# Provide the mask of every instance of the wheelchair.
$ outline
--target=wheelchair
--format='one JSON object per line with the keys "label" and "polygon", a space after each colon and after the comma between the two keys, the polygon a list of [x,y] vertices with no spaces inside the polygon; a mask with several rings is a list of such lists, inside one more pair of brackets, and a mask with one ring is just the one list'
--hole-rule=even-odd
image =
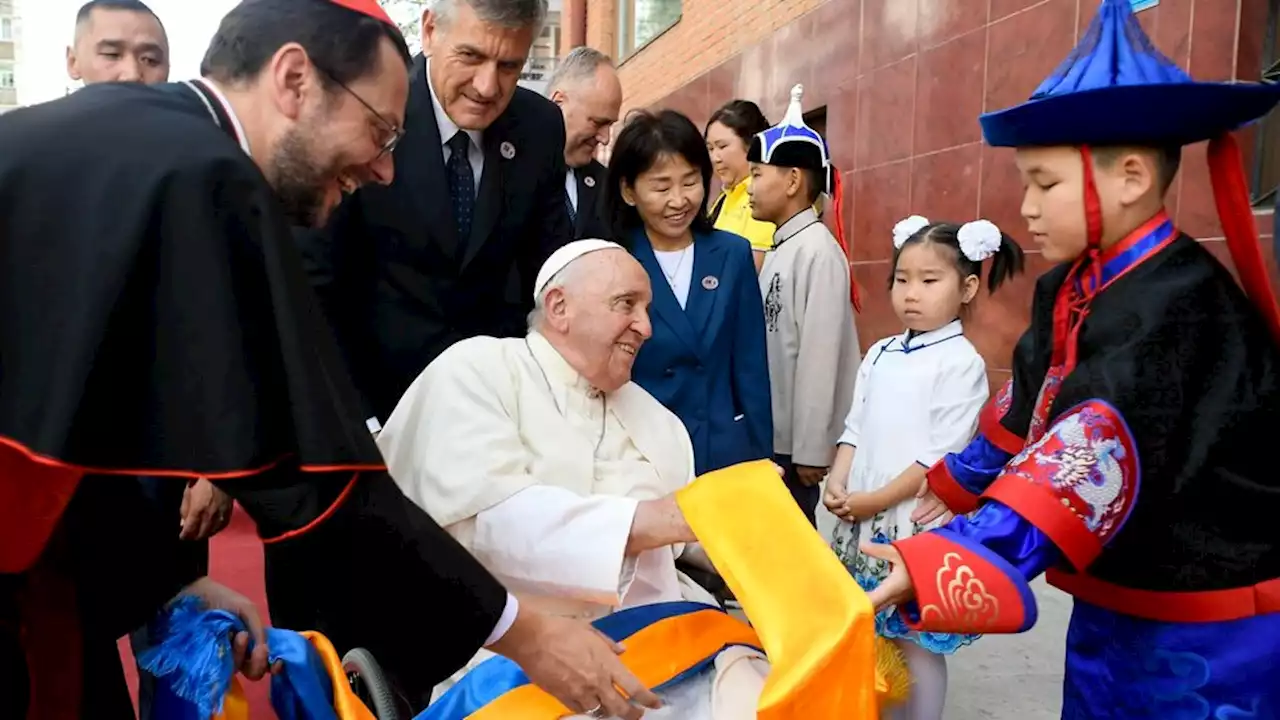
{"label": "wheelchair", "polygon": [[360,700],[374,715],[378,720],[410,720],[412,716],[410,708],[400,697],[374,657],[366,648],[354,648],[342,657],[342,666],[347,680],[352,690]]}

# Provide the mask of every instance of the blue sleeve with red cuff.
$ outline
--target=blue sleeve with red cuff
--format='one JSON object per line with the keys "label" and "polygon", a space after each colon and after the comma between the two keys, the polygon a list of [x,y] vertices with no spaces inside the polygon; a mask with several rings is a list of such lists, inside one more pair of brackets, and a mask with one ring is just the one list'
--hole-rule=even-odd
{"label": "blue sleeve with red cuff", "polygon": [[961,452],[946,455],[928,471],[927,478],[931,489],[947,506],[953,512],[962,514],[971,512],[977,508],[979,498],[994,481],[1012,455],[995,446],[980,432]]}
{"label": "blue sleeve with red cuff", "polygon": [[[900,608],[911,628],[936,632],[992,633],[1025,631],[1035,622],[1037,608],[1026,582],[1063,560],[1083,572],[1122,527],[1137,500],[1140,471],[1136,444],[1118,409],[1100,400],[1090,400],[1063,412],[1043,435],[1007,464],[983,494],[984,505],[969,518],[957,517],[945,527],[894,543],[910,573],[917,600]],[[957,488],[962,485],[948,471],[948,478]],[[932,486],[936,469],[930,472]]]}

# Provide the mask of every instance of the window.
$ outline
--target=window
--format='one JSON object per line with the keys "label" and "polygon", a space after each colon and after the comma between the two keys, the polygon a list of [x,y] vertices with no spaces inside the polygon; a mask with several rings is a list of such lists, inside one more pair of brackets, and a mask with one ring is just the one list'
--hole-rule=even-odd
{"label": "window", "polygon": [[9,41],[13,40],[13,22],[11,18],[0,18],[0,41]]}
{"label": "window", "polygon": [[[1270,203],[1280,185],[1280,113],[1273,111],[1257,125],[1253,174],[1252,198],[1255,204]],[[1266,29],[1264,65],[1260,79],[1265,82],[1280,82],[1280,0],[1271,0],[1269,21]]]}
{"label": "window", "polygon": [[827,138],[827,107],[823,106],[803,114],[804,123],[824,138]]}
{"label": "window", "polygon": [[618,57],[624,59],[637,51],[676,23],[681,17],[681,0],[618,0]]}
{"label": "window", "polygon": [[14,71],[9,69],[0,69],[0,88],[12,89],[16,87],[15,75]]}
{"label": "window", "polygon": [[548,14],[547,20],[539,36],[534,40],[530,55],[536,57],[555,57],[560,53],[561,25],[560,13],[553,11]]}

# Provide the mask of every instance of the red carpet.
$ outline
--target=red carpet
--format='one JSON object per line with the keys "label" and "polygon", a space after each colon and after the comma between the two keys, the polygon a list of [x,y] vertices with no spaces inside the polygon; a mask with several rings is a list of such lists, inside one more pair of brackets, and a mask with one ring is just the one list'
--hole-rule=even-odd
{"label": "red carpet", "polygon": [[[255,602],[268,622],[263,569],[262,545],[257,537],[255,525],[237,505],[230,525],[211,540],[210,574],[212,578],[236,590]],[[240,678],[250,702],[251,720],[275,720],[276,716],[271,709],[268,698],[269,681],[251,683]],[[137,686],[136,666],[126,637],[119,641],[120,652],[131,694],[135,699],[136,708]]]}

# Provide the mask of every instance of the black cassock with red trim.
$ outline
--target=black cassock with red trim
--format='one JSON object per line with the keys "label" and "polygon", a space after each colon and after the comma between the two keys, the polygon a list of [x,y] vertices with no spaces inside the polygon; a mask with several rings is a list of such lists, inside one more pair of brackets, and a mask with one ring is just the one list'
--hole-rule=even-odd
{"label": "black cassock with red trim", "polygon": [[[275,595],[286,593],[316,609],[305,621],[342,647],[367,646],[409,685],[428,687],[465,663],[492,630],[506,603],[506,590],[424,513],[408,502],[385,473],[354,390],[294,249],[289,222],[262,173],[240,147],[231,124],[195,83],[152,87],[115,85],[92,86],[65,98],[0,117],[0,717],[132,717],[115,656],[115,639],[134,629],[193,578],[183,576],[176,520],[144,498],[138,476],[215,479],[251,514],[265,539]],[[389,24],[373,0],[332,0]]]}

